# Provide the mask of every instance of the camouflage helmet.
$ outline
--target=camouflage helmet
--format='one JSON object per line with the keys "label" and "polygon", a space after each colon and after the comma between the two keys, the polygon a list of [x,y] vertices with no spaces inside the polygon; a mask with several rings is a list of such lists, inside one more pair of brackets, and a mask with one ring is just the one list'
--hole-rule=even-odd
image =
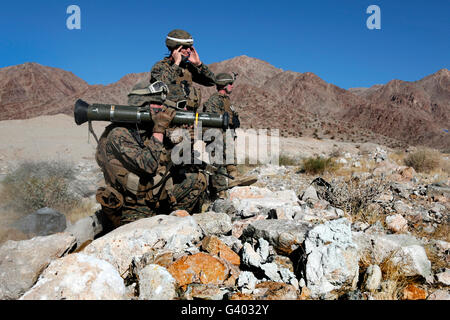
{"label": "camouflage helmet", "polygon": [[162,81],[157,81],[150,84],[146,81],[141,81],[134,86],[131,91],[128,95],[128,104],[138,107],[142,106],[148,103],[163,104],[167,97],[169,90],[168,86]]}
{"label": "camouflage helmet", "polygon": [[235,73],[229,74],[231,73],[219,73],[215,78],[215,82],[218,87],[224,87],[229,84],[233,84],[236,79],[237,74]]}
{"label": "camouflage helmet", "polygon": [[167,35],[165,43],[169,50],[173,50],[180,46],[186,45],[188,46],[192,46],[194,42],[194,41],[191,35],[187,32],[183,30],[179,29],[174,29],[176,30],[173,30]]}

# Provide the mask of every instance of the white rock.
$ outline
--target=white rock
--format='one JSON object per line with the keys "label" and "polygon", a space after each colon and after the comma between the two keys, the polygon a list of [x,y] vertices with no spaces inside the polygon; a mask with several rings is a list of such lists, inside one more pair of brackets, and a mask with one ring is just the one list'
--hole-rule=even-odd
{"label": "white rock", "polygon": [[256,252],[260,255],[262,263],[263,262],[265,262],[269,256],[269,243],[265,240],[262,238],[258,238],[259,246]]}
{"label": "white rock", "polygon": [[107,262],[88,255],[80,253],[76,253],[57,260],[54,260],[44,272],[34,286],[19,299],[24,300],[112,300],[125,299],[126,289],[122,278],[112,265]]}
{"label": "white rock", "polygon": [[33,286],[40,274],[49,264],[53,260],[63,256],[76,245],[76,241],[74,237],[66,233],[58,233],[53,235],[37,237],[28,240],[18,241],[6,241],[0,248],[0,299],[17,299],[24,293]]}
{"label": "white rock", "polygon": [[450,286],[450,269],[446,268],[445,271],[438,274],[436,274],[437,281],[445,285]]}
{"label": "white rock", "polygon": [[261,264],[261,257],[253,248],[250,244],[251,243],[246,242],[243,246],[242,257],[242,261],[245,265],[259,268]]}
{"label": "white rock", "polygon": [[274,263],[263,263],[265,264],[261,264],[260,267],[264,272],[264,273],[267,277],[270,280],[278,282],[282,280],[281,279],[279,272],[278,274],[278,266]]}
{"label": "white rock", "polygon": [[274,192],[266,188],[261,188],[250,186],[248,187],[235,187],[230,190],[230,197],[237,212],[241,216],[245,218],[257,215],[263,212],[267,212],[270,210],[278,210],[278,215],[283,216],[288,219],[291,219],[297,212],[302,211],[301,207],[298,204],[298,200],[297,196],[293,190],[287,190]]}
{"label": "white rock", "polygon": [[218,213],[210,211],[199,214],[194,214],[193,217],[203,231],[204,235],[217,235],[227,234],[232,228],[231,218],[228,214],[224,213]]}
{"label": "white rock", "polygon": [[427,300],[450,300],[450,292],[447,290],[437,290],[428,296]]}
{"label": "white rock", "polygon": [[171,300],[177,297],[176,290],[176,281],[170,273],[163,267],[155,264],[151,264],[138,271],[139,285],[139,300]]}
{"label": "white rock", "polygon": [[238,287],[243,288],[243,294],[244,292],[245,294],[244,289],[248,291],[246,292],[249,293],[254,290],[256,285],[258,281],[256,277],[251,272],[247,271],[241,271],[239,275],[237,282]]}
{"label": "white rock", "polygon": [[385,235],[383,236],[375,236],[373,240],[373,250],[372,252],[376,263],[378,264],[391,255],[391,261],[394,263],[402,266],[401,272],[406,276],[420,275],[428,280],[431,276],[431,263],[428,259],[425,250],[421,245],[420,241],[411,236],[405,235]]}
{"label": "white rock", "polygon": [[402,215],[398,214],[395,215],[386,217],[386,224],[388,228],[394,232],[406,232],[408,229],[408,222]]}
{"label": "white rock", "polygon": [[311,296],[316,297],[323,296],[335,289],[339,289],[343,286],[349,286],[355,289],[358,279],[358,272],[359,268],[358,263],[359,259],[356,246],[352,240],[352,235],[350,227],[350,223],[346,218],[330,221],[315,227],[308,234],[305,241],[305,247],[307,256],[306,269],[306,274],[307,286],[311,291]]}
{"label": "white rock", "polygon": [[367,290],[377,290],[380,286],[382,278],[382,273],[380,267],[377,265],[371,265],[367,268],[366,272],[364,285]]}
{"label": "white rock", "polygon": [[315,201],[319,200],[317,194],[317,193],[314,187],[313,186],[309,186],[304,192],[301,198],[303,200],[301,201],[311,200]]}
{"label": "white rock", "polygon": [[192,246],[192,243],[198,242],[202,236],[202,231],[192,216],[184,217],[179,217],[163,215],[159,215],[150,218],[146,218],[135,221],[122,226],[95,240],[84,248],[83,252],[92,255],[109,262],[125,277],[128,273],[128,269],[133,258],[141,256],[153,249],[166,249],[173,252],[183,251]]}
{"label": "white rock", "polygon": [[77,247],[80,247],[84,243],[88,241],[92,241],[96,235],[103,231],[103,227],[101,223],[96,215],[92,215],[81,219],[76,222],[68,227],[66,229],[64,232],[68,233],[75,237],[77,242]]}

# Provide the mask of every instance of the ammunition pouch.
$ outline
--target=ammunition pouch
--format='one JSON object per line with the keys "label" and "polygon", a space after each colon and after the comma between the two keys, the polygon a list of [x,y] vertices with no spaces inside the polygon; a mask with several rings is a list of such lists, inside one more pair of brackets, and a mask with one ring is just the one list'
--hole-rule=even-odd
{"label": "ammunition pouch", "polygon": [[122,207],[124,203],[124,199],[122,194],[112,187],[111,186],[107,186],[105,187],[99,187],[96,194],[96,200],[101,204],[102,208],[107,208],[115,211],[119,211]]}

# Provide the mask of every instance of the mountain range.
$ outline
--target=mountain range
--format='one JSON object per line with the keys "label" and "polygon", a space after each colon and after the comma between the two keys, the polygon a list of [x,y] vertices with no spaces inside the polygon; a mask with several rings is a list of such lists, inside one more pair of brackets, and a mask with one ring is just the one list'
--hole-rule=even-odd
{"label": "mountain range", "polygon": [[[392,147],[405,147],[409,145],[421,145],[444,150],[450,150],[450,74],[448,69],[442,69],[420,80],[412,81],[393,80],[385,84],[380,84],[367,88],[354,88],[347,90],[326,82],[312,72],[301,73],[279,69],[264,61],[246,56],[238,57],[209,65],[212,72],[236,72],[238,75],[231,98],[240,115],[242,128],[279,128],[281,136],[309,136],[321,139],[335,139],[340,141],[380,143]],[[74,102],[79,98],[91,103],[103,103],[126,104],[127,94],[135,83],[149,79],[149,72],[127,74],[118,81],[108,85],[90,85],[85,81],[68,71],[33,63],[0,68],[0,120],[23,119],[61,113],[72,115]],[[215,91],[214,87],[201,87],[203,102]]]}

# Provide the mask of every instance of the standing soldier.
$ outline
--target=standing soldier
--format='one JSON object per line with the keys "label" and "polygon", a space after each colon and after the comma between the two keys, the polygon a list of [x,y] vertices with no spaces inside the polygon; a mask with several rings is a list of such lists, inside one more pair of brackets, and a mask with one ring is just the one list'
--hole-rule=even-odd
{"label": "standing soldier", "polygon": [[[229,125],[233,131],[240,126],[239,116],[232,104],[229,96],[232,92],[233,88],[233,84],[236,78],[237,74],[221,73],[216,76],[216,84],[217,92],[213,94],[203,106],[203,112],[223,114],[226,112],[229,114]],[[218,195],[221,199],[225,197],[225,190],[234,186],[243,185],[249,185],[256,182],[256,178],[252,176],[244,178],[237,179],[238,171],[236,165],[232,164],[229,164],[225,167],[221,167],[222,173],[226,170],[228,174],[236,178],[235,180],[229,181],[227,182],[226,178],[222,175],[212,175],[212,185],[215,190],[218,191]],[[224,143],[224,158],[226,159],[225,153],[226,147],[225,145],[226,137],[225,133],[223,139]],[[235,136],[234,131],[232,136]]]}
{"label": "standing soldier", "polygon": [[188,109],[195,109],[191,106],[195,104],[200,104],[201,96],[201,92],[192,86],[193,82],[206,86],[213,86],[215,83],[215,77],[213,72],[211,72],[207,66],[201,62],[199,55],[193,46],[194,40],[188,32],[178,29],[170,31],[166,38],[166,45],[171,55],[156,63],[152,68],[150,82],[161,81],[167,84],[177,84],[181,85],[189,97],[188,104]]}

